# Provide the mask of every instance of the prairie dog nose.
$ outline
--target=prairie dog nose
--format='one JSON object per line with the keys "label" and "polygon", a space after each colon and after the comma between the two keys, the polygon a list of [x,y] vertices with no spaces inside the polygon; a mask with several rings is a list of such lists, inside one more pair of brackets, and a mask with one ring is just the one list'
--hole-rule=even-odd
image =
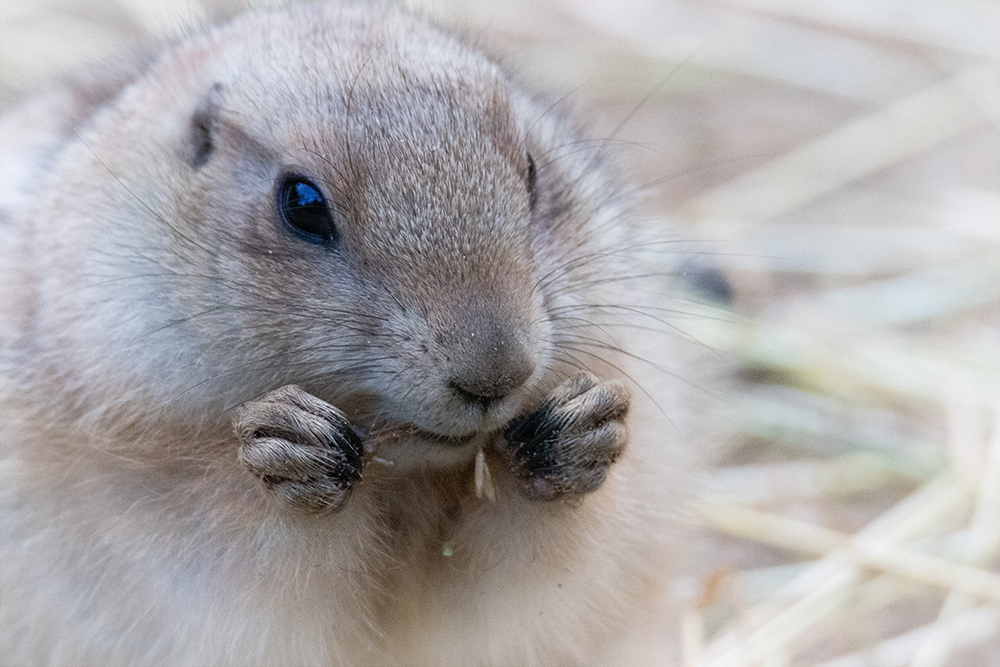
{"label": "prairie dog nose", "polygon": [[494,314],[477,310],[472,313],[446,337],[448,353],[448,385],[464,402],[481,405],[485,410],[493,402],[503,398],[522,385],[531,377],[535,367],[523,325],[512,321],[503,321]]}

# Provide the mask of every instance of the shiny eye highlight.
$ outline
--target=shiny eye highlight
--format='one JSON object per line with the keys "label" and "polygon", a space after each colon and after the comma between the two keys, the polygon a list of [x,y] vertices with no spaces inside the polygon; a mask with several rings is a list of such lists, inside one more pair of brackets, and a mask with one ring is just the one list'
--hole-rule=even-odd
{"label": "shiny eye highlight", "polygon": [[296,175],[290,175],[283,178],[277,190],[277,206],[279,215],[285,224],[298,236],[304,240],[317,244],[330,244],[336,240],[336,231],[330,207],[317,185],[307,178]]}

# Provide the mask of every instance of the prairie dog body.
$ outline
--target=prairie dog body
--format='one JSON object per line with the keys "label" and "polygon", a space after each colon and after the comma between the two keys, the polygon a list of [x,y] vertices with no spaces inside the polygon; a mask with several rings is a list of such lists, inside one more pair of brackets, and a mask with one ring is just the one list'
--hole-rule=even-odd
{"label": "prairie dog body", "polygon": [[9,186],[0,192],[0,444],[3,448],[0,563],[0,654],[12,664],[548,665],[612,662],[626,644],[639,661],[670,660],[663,609],[688,461],[680,387],[641,359],[671,360],[668,336],[622,326],[618,312],[647,306],[633,250],[643,242],[627,221],[623,199],[593,152],[576,150],[577,134],[482,54],[427,22],[400,11],[323,5],[245,17],[176,46],[139,74],[53,95],[11,114],[0,125]]}

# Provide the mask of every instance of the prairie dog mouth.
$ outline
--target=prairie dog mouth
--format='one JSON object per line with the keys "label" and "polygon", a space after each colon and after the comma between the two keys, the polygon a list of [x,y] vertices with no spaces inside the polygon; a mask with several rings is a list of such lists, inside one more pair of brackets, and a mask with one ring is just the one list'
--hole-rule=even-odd
{"label": "prairie dog mouth", "polygon": [[436,467],[446,467],[473,460],[477,449],[483,447],[490,437],[487,431],[480,431],[453,436],[427,431],[412,424],[403,424],[383,427],[372,432],[366,445],[379,463],[393,467],[397,473],[427,466]]}
{"label": "prairie dog mouth", "polygon": [[428,440],[440,445],[448,447],[459,447],[467,444],[480,435],[479,431],[463,435],[452,436],[440,434],[413,427],[410,433],[417,435],[423,439]]}
{"label": "prairie dog mouth", "polygon": [[412,438],[416,438],[446,448],[458,448],[469,444],[478,437],[482,436],[485,432],[479,431],[458,435],[447,435],[426,430],[412,424],[404,424],[400,425],[387,426],[376,429],[370,433],[369,438],[379,443],[387,443]]}

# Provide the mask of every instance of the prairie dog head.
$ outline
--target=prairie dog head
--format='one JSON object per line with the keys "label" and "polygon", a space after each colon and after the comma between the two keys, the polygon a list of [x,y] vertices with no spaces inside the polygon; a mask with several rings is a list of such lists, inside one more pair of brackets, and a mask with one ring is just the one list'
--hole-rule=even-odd
{"label": "prairie dog head", "polygon": [[401,11],[321,5],[275,15],[250,15],[172,50],[82,132],[75,159],[88,164],[85,178],[68,169],[63,177],[80,196],[57,204],[83,250],[63,279],[85,284],[73,334],[93,349],[92,360],[127,385],[155,386],[160,400],[190,406],[218,400],[230,405],[293,382],[350,412],[358,424],[410,424],[429,438],[460,439],[502,426],[580,364],[564,347],[580,329],[573,307],[602,303],[597,279],[607,276],[610,252],[623,244],[612,192],[589,152],[567,147],[577,139],[541,105],[516,88],[498,66],[460,41]]}

